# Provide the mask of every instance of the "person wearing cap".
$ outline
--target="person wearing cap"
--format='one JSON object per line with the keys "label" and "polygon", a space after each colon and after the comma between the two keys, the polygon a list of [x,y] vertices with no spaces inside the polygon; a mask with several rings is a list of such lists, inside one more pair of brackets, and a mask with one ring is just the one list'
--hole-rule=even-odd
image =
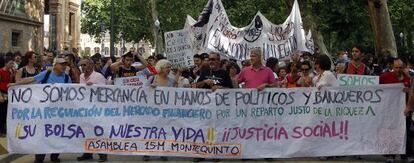
{"label": "person wearing cap", "polygon": [[[67,65],[67,61],[63,58],[58,57],[60,58],[55,58],[53,64],[53,68],[50,70],[45,70],[33,77],[31,77],[25,78],[15,83],[10,83],[9,86],[19,85],[30,84],[35,82],[38,83],[44,84],[49,83],[47,84],[58,83],[71,83],[71,80],[69,76],[65,72]],[[35,163],[43,163],[45,156],[45,154],[36,154],[35,157]],[[50,158],[52,162],[60,162],[59,155],[58,153],[53,153],[55,154],[51,154]]]}
{"label": "person wearing cap", "polygon": [[39,83],[43,84],[48,83],[70,83],[72,82],[69,76],[65,72],[67,65],[67,61],[63,58],[58,57],[54,59],[53,66],[52,70],[45,70],[33,77],[29,77],[15,83],[11,83],[10,85],[21,85],[35,83]]}

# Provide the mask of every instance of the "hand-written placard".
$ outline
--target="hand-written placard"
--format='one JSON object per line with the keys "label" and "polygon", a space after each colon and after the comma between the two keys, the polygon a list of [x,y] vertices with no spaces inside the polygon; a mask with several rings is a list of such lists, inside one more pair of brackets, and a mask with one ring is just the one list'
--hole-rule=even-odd
{"label": "hand-written placard", "polygon": [[166,55],[167,59],[171,62],[174,67],[188,67],[193,65],[193,53],[187,30],[176,30],[178,31],[173,31],[165,33]]}
{"label": "hand-written placard", "polygon": [[139,75],[131,77],[117,78],[115,78],[114,84],[118,86],[142,86],[147,80],[146,76],[143,74],[139,74]]}
{"label": "hand-written placard", "polygon": [[[10,153],[79,153],[83,152],[102,153],[115,153],[141,155],[161,155],[195,157],[240,158],[266,158],[377,154],[396,154],[405,152],[405,120],[403,116],[404,96],[401,85],[388,85],[356,87],[340,87],[318,90],[314,88],[282,89],[266,89],[259,92],[254,89],[232,89],[212,91],[199,89],[134,87],[106,86],[89,86],[69,84],[54,84],[52,85],[36,85],[13,87],[9,89],[8,136],[8,148]],[[391,113],[388,108],[395,108]]]}
{"label": "hand-written placard", "polygon": [[351,86],[368,85],[379,85],[379,76],[358,75],[347,74],[337,74],[338,81],[340,86]]}
{"label": "hand-written placard", "polygon": [[[288,60],[292,54],[305,51],[313,53],[314,49],[311,34],[306,35],[303,26],[299,5],[296,0],[293,5],[291,12],[283,24],[275,24],[269,21],[262,13],[258,12],[248,26],[239,28],[232,25],[221,0],[212,0],[210,6],[208,13],[204,13],[200,15],[198,21],[188,16],[183,30],[187,31],[188,38],[191,42],[192,54],[197,54],[214,51],[219,53],[229,58],[234,58],[240,60],[248,59],[250,50],[254,48],[260,48],[262,51],[262,58],[266,59],[270,57],[274,57],[280,60]],[[168,40],[169,35],[165,35],[165,40]],[[168,44],[167,46],[167,54],[168,52]]]}

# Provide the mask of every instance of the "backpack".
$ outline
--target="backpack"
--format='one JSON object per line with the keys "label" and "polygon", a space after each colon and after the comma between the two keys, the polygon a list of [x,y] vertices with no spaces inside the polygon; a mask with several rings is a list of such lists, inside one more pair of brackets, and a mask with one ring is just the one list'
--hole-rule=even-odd
{"label": "backpack", "polygon": [[[41,82],[41,84],[43,84],[47,83],[49,77],[51,72],[51,70],[47,70],[46,74],[45,75],[45,76]],[[69,77],[65,72],[65,76],[64,83],[68,83],[69,79]]]}

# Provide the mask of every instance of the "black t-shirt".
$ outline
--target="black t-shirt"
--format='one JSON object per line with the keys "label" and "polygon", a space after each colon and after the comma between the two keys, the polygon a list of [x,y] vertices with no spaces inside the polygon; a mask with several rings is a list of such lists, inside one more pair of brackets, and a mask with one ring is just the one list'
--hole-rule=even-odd
{"label": "black t-shirt", "polygon": [[[220,86],[228,88],[232,88],[232,84],[231,79],[227,71],[223,70],[224,69],[219,69],[215,71],[210,69],[211,68],[205,68],[207,69],[202,69],[200,72],[200,78],[197,80],[200,82],[206,79],[210,79],[214,81],[214,84]],[[211,87],[205,84],[203,88],[210,89],[211,89]]]}
{"label": "black t-shirt", "polygon": [[23,67],[22,70],[22,74],[21,78],[33,77],[37,75],[38,73],[39,75],[39,71],[37,70],[34,71],[36,72],[32,74],[27,71],[26,67]]}
{"label": "black t-shirt", "polygon": [[127,77],[136,76],[136,73],[139,71],[136,68],[132,66],[128,69],[124,68],[125,67],[120,66],[118,72],[118,77]]}

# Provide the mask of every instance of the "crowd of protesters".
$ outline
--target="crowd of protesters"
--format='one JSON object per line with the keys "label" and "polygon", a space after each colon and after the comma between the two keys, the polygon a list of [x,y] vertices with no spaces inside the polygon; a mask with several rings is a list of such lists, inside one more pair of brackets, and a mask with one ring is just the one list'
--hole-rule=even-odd
{"label": "crowd of protesters", "polygon": [[[30,51],[23,54],[18,52],[5,54],[0,57],[0,113],[1,117],[0,134],[5,137],[6,131],[7,95],[8,87],[15,85],[38,83],[77,83],[89,85],[102,85],[113,84],[113,79],[118,78],[135,76],[139,73],[146,75],[148,79],[143,86],[158,87],[175,87],[213,89],[212,91],[219,89],[246,88],[255,88],[259,91],[271,87],[287,88],[304,87],[315,87],[320,90],[325,87],[338,86],[337,74],[372,75],[380,76],[380,84],[403,83],[406,87],[405,91],[409,94],[407,107],[404,112],[407,117],[407,153],[401,157],[409,162],[413,162],[411,149],[412,133],[410,129],[411,121],[411,109],[414,105],[414,89],[411,81],[414,77],[414,56],[403,58],[394,58],[390,56],[379,59],[365,50],[362,46],[354,45],[350,52],[344,51],[335,56],[312,54],[307,52],[301,53],[294,53],[289,60],[280,60],[274,57],[264,58],[260,49],[251,49],[248,59],[240,61],[233,59],[225,59],[221,54],[216,52],[197,54],[193,56],[194,66],[184,68],[176,67],[162,55],[153,55],[145,59],[141,54],[132,49],[119,58],[113,57],[104,57],[98,53],[88,57],[80,57],[77,49],[73,48],[72,52],[56,53],[47,51],[43,54],[37,54]],[[76,159],[80,161],[93,159],[92,154],[86,153]],[[43,162],[46,155],[36,155],[35,162]],[[59,162],[58,154],[51,154],[51,162]],[[99,161],[107,161],[107,155],[99,153]],[[387,156],[387,162],[394,162],[395,156]],[[150,156],[144,156],[144,160],[149,160]],[[200,161],[204,158],[197,158],[193,161]],[[162,157],[162,161],[168,158]],[[380,59],[384,63],[379,63]]]}

